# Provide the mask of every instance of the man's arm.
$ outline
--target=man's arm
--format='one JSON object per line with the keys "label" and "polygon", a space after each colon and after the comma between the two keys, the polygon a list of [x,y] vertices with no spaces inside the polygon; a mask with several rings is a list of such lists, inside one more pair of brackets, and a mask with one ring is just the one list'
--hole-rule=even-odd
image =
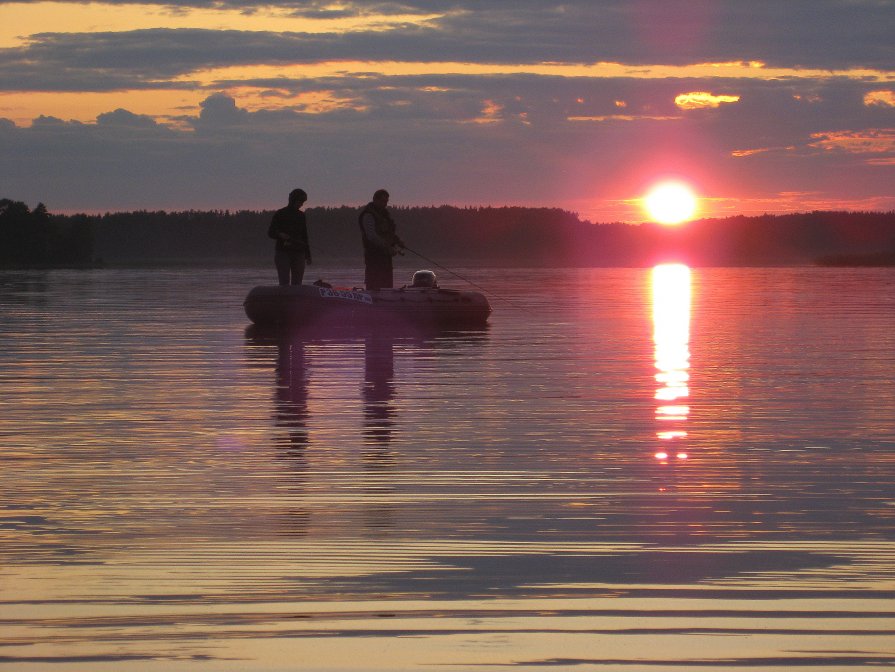
{"label": "man's arm", "polygon": [[290,239],[290,237],[286,231],[284,231],[284,223],[280,211],[277,211],[273,216],[268,231],[268,236],[273,239],[280,240],[287,243]]}

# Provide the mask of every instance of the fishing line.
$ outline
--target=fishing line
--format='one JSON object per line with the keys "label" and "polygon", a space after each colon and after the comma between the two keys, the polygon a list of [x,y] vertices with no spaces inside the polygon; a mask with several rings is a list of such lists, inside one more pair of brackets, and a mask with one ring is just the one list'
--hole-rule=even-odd
{"label": "fishing line", "polygon": [[489,295],[496,299],[503,301],[524,312],[531,312],[525,307],[511,300],[493,293],[469,279],[447,267],[429,258],[417,251],[410,248],[405,245],[403,249],[416,255],[425,261],[453,275],[483,292],[484,294]]}

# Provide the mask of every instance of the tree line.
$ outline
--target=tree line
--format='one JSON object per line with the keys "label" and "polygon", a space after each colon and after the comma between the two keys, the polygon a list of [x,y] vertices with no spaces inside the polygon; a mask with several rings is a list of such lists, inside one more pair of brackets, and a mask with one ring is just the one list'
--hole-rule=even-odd
{"label": "tree line", "polygon": [[0,202],[0,267],[42,267],[91,265],[94,261],[94,245],[93,226],[90,218],[85,215],[63,217],[51,216],[42,202],[32,210],[23,202],[2,198]]}
{"label": "tree line", "polygon": [[[895,212],[823,212],[702,219],[677,227],[648,224],[606,223],[598,225],[559,208],[487,207],[444,206],[391,208],[401,235],[410,248],[443,263],[551,266],[646,266],[671,258],[702,266],[895,263]],[[143,211],[108,213],[101,215],[51,215],[41,203],[31,211],[26,204],[5,198],[0,201],[0,264],[4,267],[157,264],[209,264],[232,265],[269,263],[274,243],[266,235],[273,211]],[[359,262],[362,257],[357,207],[312,207],[306,210],[314,261]]]}

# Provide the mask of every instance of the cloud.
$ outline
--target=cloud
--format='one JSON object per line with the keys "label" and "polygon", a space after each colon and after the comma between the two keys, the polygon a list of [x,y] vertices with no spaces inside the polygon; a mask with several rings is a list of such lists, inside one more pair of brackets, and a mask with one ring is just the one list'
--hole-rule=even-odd
{"label": "cloud", "polygon": [[682,93],[675,97],[675,104],[683,110],[687,110],[717,108],[721,105],[738,102],[740,99],[740,95],[718,95],[702,91],[693,91],[695,92]]}
{"label": "cloud", "polygon": [[158,125],[152,117],[145,115],[138,115],[120,108],[110,112],[98,115],[96,122],[98,126],[112,127],[133,129],[146,128],[156,128]]}
{"label": "cloud", "polygon": [[133,86],[158,85],[160,79],[174,79],[205,68],[264,63],[294,63],[309,62],[328,57],[338,58],[340,52],[331,38],[309,35],[291,35],[195,29],[172,30],[160,28],[122,32],[43,34],[33,36],[28,46],[0,50],[0,72],[13,79],[20,88],[25,78],[15,74],[22,67],[25,75],[40,77],[31,88],[51,85],[55,82],[64,87],[66,82],[77,82],[83,76],[89,82],[97,79],[97,90],[120,87],[126,82]]}
{"label": "cloud", "polygon": [[205,99],[200,105],[201,111],[196,123],[197,127],[218,126],[229,126],[241,124],[249,119],[249,113],[245,110],[238,108],[234,99],[222,93],[217,93]]}
{"label": "cloud", "polygon": [[895,107],[895,91],[891,90],[873,90],[875,91],[870,91],[864,95],[864,104],[868,106],[891,107]]}
{"label": "cloud", "polygon": [[[837,145],[837,154],[845,161],[844,142],[858,143],[858,136],[835,135],[841,131],[879,127],[876,118],[886,109],[862,103],[866,84],[841,82],[818,87],[813,83],[738,82],[740,103],[715,108],[710,116],[685,117],[674,103],[677,92],[697,82],[611,79],[606,81],[524,76],[452,76],[364,77],[303,83],[301,88],[328,87],[355,107],[312,112],[300,106],[248,108],[239,98],[218,91],[203,98],[194,112],[182,113],[176,126],[157,123],[144,115],[119,109],[98,115],[95,123],[66,122],[58,118],[38,117],[31,128],[15,128],[12,155],[28,155],[28,161],[1,161],[6,189],[15,189],[16,198],[52,201],[38,186],[47,184],[47,165],[58,176],[51,193],[72,208],[89,209],[96,183],[103,185],[103,207],[261,207],[277,199],[293,177],[310,186],[315,202],[349,203],[381,180],[402,196],[397,202],[494,204],[513,203],[556,204],[573,203],[589,217],[610,220],[619,218],[585,203],[612,194],[632,196],[641,176],[676,169],[698,177],[716,194],[747,187],[772,192],[802,175],[817,174],[811,156],[834,154],[823,147]],[[792,97],[801,85],[819,93],[820,102],[810,103]],[[864,174],[862,179],[885,193],[889,190],[883,174]],[[884,150],[868,168],[885,171]],[[727,161],[749,161],[749,176]],[[853,171],[835,187],[842,188],[861,171]]]}
{"label": "cloud", "polygon": [[[61,74],[103,68],[110,74],[129,72],[136,78],[176,77],[202,68],[269,63],[309,63],[328,59],[350,61],[377,60],[512,64],[617,62],[637,66],[661,63],[671,65],[760,61],[772,67],[846,70],[852,68],[891,68],[891,56],[878,1],[826,2],[821,12],[813,0],[753,3],[693,0],[689,2],[581,0],[555,5],[537,2],[488,2],[344,3],[338,15],[413,12],[436,16],[421,23],[386,23],[382,28],[319,32],[181,28],[62,33],[50,31],[31,35],[24,46],[2,50],[3,64],[59,64]],[[333,14],[324,3],[293,3],[294,13],[315,19]],[[198,2],[172,5],[180,8],[216,6],[263,12],[265,4]]]}
{"label": "cloud", "polygon": [[828,151],[839,151],[856,154],[871,154],[886,153],[895,154],[895,129],[867,129],[860,131],[837,131],[812,134],[813,141],[808,145]]}
{"label": "cloud", "polygon": [[[612,219],[611,204],[631,201],[640,185],[660,173],[685,172],[718,198],[736,191],[741,197],[828,189],[829,198],[891,194],[891,111],[893,106],[890,34],[885,28],[895,9],[892,2],[850,0],[766,2],[634,0],[573,0],[557,4],[536,0],[364,2],[285,2],[273,8],[264,3],[195,0],[164,5],[184,16],[201,7],[203,21],[218,12],[222,29],[153,27],[69,31],[53,24],[0,51],[0,116],[15,117],[18,125],[0,119],[0,178],[13,197],[36,202],[59,199],[65,208],[260,207],[279,201],[295,180],[309,186],[313,202],[338,204],[368,197],[371,189],[388,183],[399,202],[575,205],[586,217]],[[267,14],[276,20],[291,12],[283,28],[256,30]],[[241,27],[241,10],[258,20]]]}

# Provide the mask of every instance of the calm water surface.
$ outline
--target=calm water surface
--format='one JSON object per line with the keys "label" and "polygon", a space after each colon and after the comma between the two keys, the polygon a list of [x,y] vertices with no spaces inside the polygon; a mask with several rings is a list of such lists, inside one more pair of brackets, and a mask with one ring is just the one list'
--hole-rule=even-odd
{"label": "calm water surface", "polygon": [[[692,269],[553,270],[460,270],[493,293],[490,326],[480,331],[431,334],[264,334],[249,329],[240,302],[253,285],[271,283],[272,270],[116,270],[0,273],[0,668],[19,670],[658,670],[895,669],[895,269]],[[349,286],[362,275],[359,269],[312,268],[315,276]],[[442,286],[463,286],[441,272]]]}

